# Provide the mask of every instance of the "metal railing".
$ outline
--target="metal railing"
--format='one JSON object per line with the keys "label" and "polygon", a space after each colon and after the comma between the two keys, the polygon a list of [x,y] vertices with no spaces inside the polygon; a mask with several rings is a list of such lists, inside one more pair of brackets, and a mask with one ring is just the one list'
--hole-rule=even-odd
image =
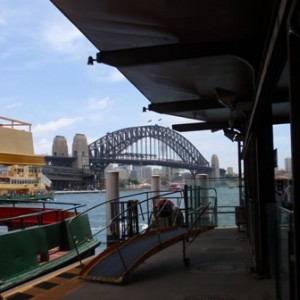
{"label": "metal railing", "polygon": [[[111,210],[117,213],[111,218],[110,222],[92,234],[91,239],[107,230],[111,231],[114,242],[123,241],[133,236],[137,236],[155,228],[162,228],[168,226],[179,226],[189,228],[195,228],[203,226],[216,226],[217,218],[217,197],[216,190],[212,188],[201,189],[204,191],[213,191],[213,195],[208,195],[201,197],[199,193],[199,188],[189,187],[186,186],[183,190],[173,192],[165,191],[160,191],[142,192],[120,197],[116,199],[112,199],[93,206],[80,214],[85,214],[105,206],[109,205]],[[174,204],[169,216],[164,216],[165,211],[169,201]],[[69,225],[72,233],[72,224],[80,215],[72,219]],[[73,241],[76,248],[81,244],[74,237]],[[164,204],[160,206],[157,205],[160,200],[166,200]],[[145,200],[136,200],[142,196]]]}
{"label": "metal railing", "polygon": [[[45,217],[50,215],[54,215],[53,221],[57,222],[61,219],[72,216],[67,214],[72,212],[76,215],[78,215],[78,209],[85,206],[81,204],[77,203],[73,203],[45,201],[9,200],[8,201],[0,201],[0,209],[4,204],[6,208],[7,207],[17,208],[19,204],[21,205],[26,204],[26,207],[20,206],[19,207],[21,211],[27,209],[29,203],[34,204],[28,211],[33,211],[28,213],[24,211],[22,215],[18,215],[13,217],[5,218],[0,218],[0,226],[7,226],[10,230],[30,227],[36,225],[43,225]],[[48,207],[53,205],[70,206],[69,208],[61,208],[49,209]],[[33,210],[41,208],[41,211],[35,211]]]}

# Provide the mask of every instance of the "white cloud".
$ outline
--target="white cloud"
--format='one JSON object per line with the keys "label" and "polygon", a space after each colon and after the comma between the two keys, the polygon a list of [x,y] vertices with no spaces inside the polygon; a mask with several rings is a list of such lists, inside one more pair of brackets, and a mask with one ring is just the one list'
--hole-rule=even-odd
{"label": "white cloud", "polygon": [[40,135],[45,134],[50,132],[54,132],[70,126],[83,120],[83,118],[79,117],[77,118],[62,118],[55,121],[48,122],[43,124],[38,124],[37,126],[33,127],[32,131],[34,135]]}
{"label": "white cloud", "polygon": [[37,31],[35,30],[30,30],[33,28],[29,28],[34,20],[36,20],[32,18],[32,13],[29,8],[24,9],[21,5],[16,4],[13,6],[3,3],[4,7],[1,7],[0,20],[0,39],[11,42],[15,41],[17,35],[18,37],[18,44],[21,44],[20,38],[27,37]]}
{"label": "white cloud", "polygon": [[119,72],[118,69],[114,68],[112,68],[111,72],[110,72],[108,77],[111,82],[119,82],[125,80],[127,80],[122,73]]}
{"label": "white cloud", "polygon": [[93,98],[89,99],[88,101],[86,113],[88,114],[87,118],[90,122],[94,124],[98,124],[103,121],[106,113],[106,109],[114,103],[110,100],[110,97],[106,96],[108,97],[100,98],[101,99]]}
{"label": "white cloud", "polygon": [[103,110],[109,106],[111,102],[109,98],[110,97],[103,97],[105,98],[97,99],[93,98],[88,101],[88,109],[92,111],[96,111]]}
{"label": "white cloud", "polygon": [[[97,64],[95,63],[94,65],[87,68],[87,72],[90,77],[90,79],[98,83],[102,84],[111,83],[113,84],[121,82],[127,82],[127,80],[119,70],[110,66],[103,64]],[[89,49],[89,53],[91,53],[91,51],[97,52],[97,50],[92,49]]]}
{"label": "white cloud", "polygon": [[34,153],[37,155],[51,155],[52,141],[49,140],[45,138],[43,138],[34,142]]}
{"label": "white cloud", "polygon": [[[2,111],[4,110],[6,114],[6,111],[10,111],[8,112],[11,113],[12,109],[14,114],[16,109],[20,109],[23,105],[23,103],[18,101],[16,103],[14,99],[11,99],[14,97],[5,97],[1,98],[0,96],[0,103],[2,110]],[[4,112],[3,111],[2,113],[3,114]]]}
{"label": "white cloud", "polygon": [[52,49],[58,52],[65,54],[70,54],[75,56],[82,55],[82,53],[86,51],[88,43],[86,39],[80,31],[68,21],[60,18],[50,20],[45,26],[42,34],[43,42],[48,44]]}
{"label": "white cloud", "polygon": [[5,109],[9,109],[9,110],[21,107],[23,105],[20,103],[10,103],[6,105],[5,104]]}

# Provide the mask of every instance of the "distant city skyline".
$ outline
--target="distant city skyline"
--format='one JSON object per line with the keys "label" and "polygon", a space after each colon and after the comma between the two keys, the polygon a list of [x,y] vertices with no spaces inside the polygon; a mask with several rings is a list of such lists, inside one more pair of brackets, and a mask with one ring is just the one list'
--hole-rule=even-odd
{"label": "distant city skyline", "polygon": [[[74,141],[78,141],[77,140],[79,136],[83,136],[85,141],[85,143],[88,143],[85,135],[81,133],[76,133],[73,138],[71,147],[70,148],[67,140],[64,136],[60,135],[56,135],[53,140],[52,146],[52,150],[51,155],[56,155],[54,154],[58,152],[65,153],[62,155],[66,155],[72,156],[73,154],[72,152]],[[214,169],[213,173],[214,177],[218,178],[219,176],[219,169],[225,169],[227,174],[236,174],[238,173],[238,169],[234,169],[234,167],[232,166],[222,167],[219,161],[219,158],[217,154],[212,154],[209,160],[205,157],[210,163],[210,167]],[[287,172],[291,173],[291,159],[292,158],[288,157],[284,159],[284,165],[283,167],[279,167],[279,161],[278,164],[278,169],[280,170],[284,170]]]}

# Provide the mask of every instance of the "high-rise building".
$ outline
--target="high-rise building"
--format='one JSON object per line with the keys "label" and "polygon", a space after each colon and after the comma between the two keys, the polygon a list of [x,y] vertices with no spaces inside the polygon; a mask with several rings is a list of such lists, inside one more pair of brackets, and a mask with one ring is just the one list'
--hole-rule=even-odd
{"label": "high-rise building", "polygon": [[152,175],[152,168],[148,166],[142,166],[142,170],[141,175],[142,175],[141,179],[144,181],[150,180]]}
{"label": "high-rise building", "polygon": [[228,167],[227,170],[227,174],[230,175],[234,175],[233,167]]}
{"label": "high-rise building", "polygon": [[129,166],[125,166],[127,165],[123,166],[119,166],[115,168],[114,167],[114,171],[117,171],[119,174],[119,178],[120,180],[127,179],[130,175],[131,170],[130,170]]}
{"label": "high-rise building", "polygon": [[68,157],[68,147],[66,139],[64,136],[62,136],[56,135],[53,141],[52,150],[52,156],[67,157]]}
{"label": "high-rise building", "polygon": [[290,158],[285,158],[285,171],[290,174],[292,174],[292,159]]}
{"label": "high-rise building", "polygon": [[167,179],[170,179],[171,177],[172,171],[171,173],[171,169],[172,168],[168,167],[163,166],[161,169],[161,176]]}
{"label": "high-rise building", "polygon": [[220,172],[218,156],[215,154],[213,154],[211,160],[211,167],[212,169],[211,174],[211,178],[220,178]]}

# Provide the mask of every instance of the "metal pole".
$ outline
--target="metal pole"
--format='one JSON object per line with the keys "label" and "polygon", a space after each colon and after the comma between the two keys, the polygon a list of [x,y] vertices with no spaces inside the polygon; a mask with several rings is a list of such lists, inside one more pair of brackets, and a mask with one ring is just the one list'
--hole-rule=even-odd
{"label": "metal pole", "polygon": [[241,143],[239,140],[237,144],[238,150],[238,167],[239,183],[239,205],[242,206],[244,205],[243,197],[242,182],[242,174],[241,157]]}

